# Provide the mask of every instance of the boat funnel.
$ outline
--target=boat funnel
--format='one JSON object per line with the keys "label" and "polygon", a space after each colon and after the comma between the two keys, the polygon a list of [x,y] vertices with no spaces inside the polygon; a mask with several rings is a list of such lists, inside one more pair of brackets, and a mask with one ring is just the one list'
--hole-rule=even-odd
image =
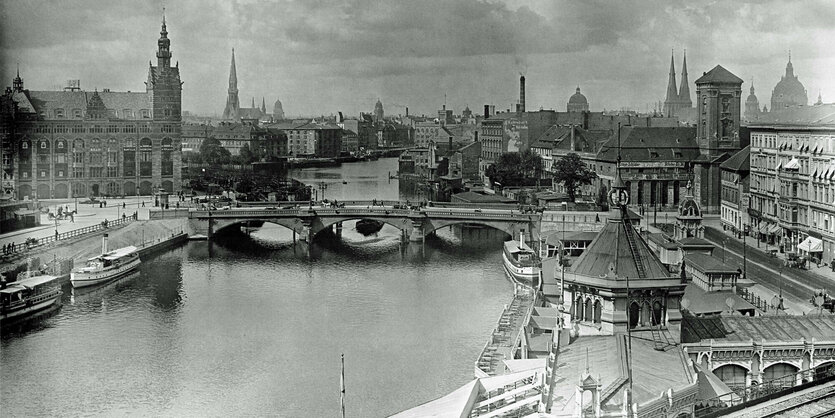
{"label": "boat funnel", "polygon": [[101,249],[102,254],[107,253],[108,249],[107,250],[108,242],[108,234],[105,233],[102,238],[102,251]]}

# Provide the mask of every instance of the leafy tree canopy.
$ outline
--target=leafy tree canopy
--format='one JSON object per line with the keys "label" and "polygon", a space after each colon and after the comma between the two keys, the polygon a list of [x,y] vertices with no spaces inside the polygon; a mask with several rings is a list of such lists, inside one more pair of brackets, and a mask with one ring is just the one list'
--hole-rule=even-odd
{"label": "leafy tree canopy", "polygon": [[229,163],[231,159],[231,154],[227,149],[223,148],[219,140],[214,137],[210,137],[203,141],[200,147],[200,154],[203,161],[211,165],[217,165]]}
{"label": "leafy tree canopy", "polygon": [[597,177],[596,173],[590,170],[576,153],[570,153],[554,163],[553,168],[554,181],[563,183],[567,194],[571,202],[575,201],[578,188],[583,185],[590,185]]}
{"label": "leafy tree canopy", "polygon": [[498,182],[503,186],[516,186],[523,185],[531,182],[526,180],[539,178],[542,172],[542,160],[539,155],[529,150],[520,152],[503,153],[496,162],[488,167],[485,173],[493,184]]}

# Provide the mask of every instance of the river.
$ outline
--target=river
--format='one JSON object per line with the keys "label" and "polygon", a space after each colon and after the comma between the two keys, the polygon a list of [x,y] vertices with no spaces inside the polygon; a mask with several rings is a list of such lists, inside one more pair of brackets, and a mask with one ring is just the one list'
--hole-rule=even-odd
{"label": "river", "polygon": [[[271,223],[254,232],[222,235],[212,242],[194,242],[144,261],[138,274],[84,293],[65,287],[62,308],[36,324],[5,333],[0,342],[0,405],[4,416],[68,416],[133,414],[143,416],[339,416],[340,354],[345,356],[346,416],[371,417],[388,415],[446,394],[473,378],[473,363],[513,290],[502,271],[499,238],[464,243],[449,228],[419,244],[402,245],[397,229],[386,225],[376,236],[365,237],[352,230],[352,223],[346,223],[342,238],[321,236],[309,248],[292,242],[291,232]],[[396,172],[396,158],[330,168],[293,171],[292,176],[308,184],[327,183],[326,199],[403,199],[396,180],[388,181],[388,171]]]}

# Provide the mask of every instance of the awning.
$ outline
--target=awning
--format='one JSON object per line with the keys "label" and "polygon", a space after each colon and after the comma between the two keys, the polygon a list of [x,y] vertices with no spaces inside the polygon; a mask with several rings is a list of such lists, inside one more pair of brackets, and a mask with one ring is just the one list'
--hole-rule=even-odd
{"label": "awning", "polygon": [[809,236],[797,246],[798,249],[809,253],[816,252],[823,252],[823,245],[822,240],[811,236]]}
{"label": "awning", "polygon": [[799,169],[800,165],[799,161],[795,158],[792,158],[784,167],[784,169]]}
{"label": "awning", "polygon": [[769,224],[765,223],[761,223],[758,229],[758,232],[766,235],[768,230]]}
{"label": "awning", "polygon": [[769,234],[776,234],[782,229],[776,224],[772,224],[770,225],[769,226],[767,232]]}

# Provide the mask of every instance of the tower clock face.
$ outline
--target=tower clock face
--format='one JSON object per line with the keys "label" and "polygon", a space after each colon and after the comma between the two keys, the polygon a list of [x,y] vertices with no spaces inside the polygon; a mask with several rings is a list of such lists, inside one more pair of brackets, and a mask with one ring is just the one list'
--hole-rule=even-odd
{"label": "tower clock face", "polygon": [[610,193],[610,200],[612,205],[617,206],[624,206],[628,205],[629,201],[629,196],[626,190],[620,189],[613,189]]}

